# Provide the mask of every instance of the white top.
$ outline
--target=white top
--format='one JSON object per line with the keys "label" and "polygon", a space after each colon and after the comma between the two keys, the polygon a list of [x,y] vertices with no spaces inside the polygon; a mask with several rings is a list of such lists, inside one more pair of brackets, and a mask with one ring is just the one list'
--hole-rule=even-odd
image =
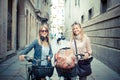
{"label": "white top", "polygon": [[[42,45],[42,52],[41,59],[45,59],[48,54],[49,56],[49,47],[47,47]],[[43,66],[46,66],[47,64],[47,60],[45,60],[41,62],[42,67]]]}

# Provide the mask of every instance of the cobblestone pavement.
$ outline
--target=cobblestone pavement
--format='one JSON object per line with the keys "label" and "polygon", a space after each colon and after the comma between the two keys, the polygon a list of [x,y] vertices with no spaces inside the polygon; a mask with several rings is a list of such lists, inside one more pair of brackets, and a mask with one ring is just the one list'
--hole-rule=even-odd
{"label": "cobblestone pavement", "polygon": [[[21,63],[18,59],[18,55],[15,56],[7,60],[0,64],[0,80],[27,80],[26,75],[26,63],[27,63],[26,61],[22,62]],[[94,57],[92,64],[92,69],[93,73],[89,76],[88,75],[88,80],[120,80],[120,75],[119,75],[115,72],[96,59]],[[62,43],[58,45],[59,44],[55,44],[57,43],[56,40],[52,40],[52,44],[51,42],[53,51],[54,55],[60,48],[64,47],[69,46],[68,41],[65,40],[60,42]],[[52,77],[51,76],[51,80],[59,80],[56,70],[54,68],[54,73]],[[32,56],[33,54],[33,50],[27,55]],[[63,80],[62,77],[61,80]],[[78,78],[76,79],[78,80]],[[52,61],[53,63],[53,60]]]}

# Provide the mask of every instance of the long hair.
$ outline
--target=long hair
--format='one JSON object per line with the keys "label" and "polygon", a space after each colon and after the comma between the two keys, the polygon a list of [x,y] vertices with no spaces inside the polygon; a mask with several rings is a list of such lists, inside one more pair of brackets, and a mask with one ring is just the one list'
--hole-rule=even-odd
{"label": "long hair", "polygon": [[40,32],[44,27],[47,31],[48,29],[48,33],[47,36],[46,36],[48,40],[47,39],[48,44],[50,44],[49,37],[49,30],[48,25],[44,24],[46,25],[41,25],[39,29],[38,38],[38,42],[40,46],[42,44],[42,40],[40,39],[41,35]]}
{"label": "long hair", "polygon": [[76,35],[74,34],[73,29],[75,25],[78,25],[79,26],[81,30],[80,35],[81,36],[80,39],[82,42],[84,37],[84,32],[82,27],[81,27],[80,23],[76,22],[75,21],[72,25],[72,41],[74,39]]}

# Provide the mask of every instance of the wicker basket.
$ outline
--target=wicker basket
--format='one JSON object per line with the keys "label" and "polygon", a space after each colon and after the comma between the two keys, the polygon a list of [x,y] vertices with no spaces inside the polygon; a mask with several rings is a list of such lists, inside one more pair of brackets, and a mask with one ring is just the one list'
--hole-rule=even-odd
{"label": "wicker basket", "polygon": [[54,71],[54,67],[53,66],[51,67],[39,67],[33,66],[32,69],[33,73],[36,77],[40,77],[43,78],[47,76],[50,77],[52,76]]}

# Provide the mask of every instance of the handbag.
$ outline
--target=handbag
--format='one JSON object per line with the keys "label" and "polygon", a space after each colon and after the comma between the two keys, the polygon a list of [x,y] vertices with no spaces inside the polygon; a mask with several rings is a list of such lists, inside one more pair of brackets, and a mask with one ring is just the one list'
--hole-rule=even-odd
{"label": "handbag", "polygon": [[78,60],[78,64],[76,64],[76,72],[78,76],[82,77],[90,75],[92,72],[91,66],[91,62],[93,59],[93,57],[92,57],[90,58],[89,58],[85,60]]}
{"label": "handbag", "polygon": [[[91,57],[87,59],[82,60],[78,60],[78,56],[77,57],[76,71],[76,74],[81,77],[87,76],[91,74],[92,73],[91,64],[91,63],[93,59],[93,57]],[[74,40],[76,52],[76,56],[78,54],[77,51],[77,47],[75,39]]]}

